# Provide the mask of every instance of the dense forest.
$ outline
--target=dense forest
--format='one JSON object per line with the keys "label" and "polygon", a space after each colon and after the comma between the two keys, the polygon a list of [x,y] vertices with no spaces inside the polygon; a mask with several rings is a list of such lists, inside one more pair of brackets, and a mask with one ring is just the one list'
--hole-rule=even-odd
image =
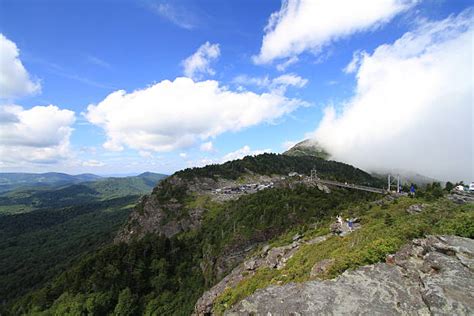
{"label": "dense forest", "polygon": [[[141,194],[149,193],[163,176],[147,172],[144,176],[121,178],[100,178],[96,181],[65,185],[57,187],[19,188],[0,194],[0,300],[4,304],[42,285],[63,271],[84,254],[90,253],[111,242],[117,230],[126,220]],[[19,181],[25,181],[21,173]],[[16,179],[12,176],[8,176],[11,181]],[[56,179],[57,175],[53,174],[52,180]],[[32,179],[31,174],[26,179]],[[67,177],[60,174],[62,179]]]}

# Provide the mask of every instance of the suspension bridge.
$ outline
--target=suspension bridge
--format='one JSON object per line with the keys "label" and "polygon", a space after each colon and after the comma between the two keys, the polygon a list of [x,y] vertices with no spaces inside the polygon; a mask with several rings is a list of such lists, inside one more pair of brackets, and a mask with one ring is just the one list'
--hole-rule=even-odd
{"label": "suspension bridge", "polygon": [[[381,194],[400,194],[400,180],[399,176],[395,177],[388,175],[388,184],[387,189],[382,188],[378,188],[367,186],[355,184],[344,182],[345,183],[336,181],[320,179],[317,175],[316,170],[311,170],[311,176],[309,177],[309,181],[326,185],[341,187],[351,189],[369,192]],[[395,191],[391,191],[392,187],[395,187]]]}

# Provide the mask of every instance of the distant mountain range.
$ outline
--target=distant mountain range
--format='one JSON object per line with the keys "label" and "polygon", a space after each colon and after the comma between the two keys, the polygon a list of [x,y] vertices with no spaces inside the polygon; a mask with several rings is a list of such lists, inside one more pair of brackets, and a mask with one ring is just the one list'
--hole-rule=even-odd
{"label": "distant mountain range", "polygon": [[[104,177],[93,174],[86,174],[72,175],[63,173],[49,172],[47,173],[0,173],[0,193],[10,191],[19,188],[32,188],[36,189],[41,188],[56,188],[67,185],[99,180],[118,181],[109,179],[119,179],[114,177]],[[134,177],[123,177],[126,178],[140,178],[149,184],[153,183],[153,187],[156,183],[156,181],[166,177],[166,175],[156,173],[146,172]]]}
{"label": "distant mountain range", "polygon": [[75,176],[64,174],[51,173],[41,174],[24,174],[20,173],[10,174],[2,174],[2,179],[8,179],[11,183],[3,186],[4,191],[0,193],[0,214],[11,214],[28,212],[37,209],[48,207],[63,207],[96,201],[100,201],[127,196],[139,196],[148,193],[156,186],[158,182],[166,177],[167,175],[148,172],[136,176],[119,178],[112,177],[104,178],[94,175],[79,175]]}

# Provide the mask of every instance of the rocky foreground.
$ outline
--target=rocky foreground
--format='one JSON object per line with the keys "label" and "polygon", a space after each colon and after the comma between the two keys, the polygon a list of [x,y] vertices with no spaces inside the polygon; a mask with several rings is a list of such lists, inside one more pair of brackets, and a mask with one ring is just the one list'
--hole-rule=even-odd
{"label": "rocky foreground", "polygon": [[230,315],[393,315],[474,315],[474,240],[466,238],[450,236],[431,236],[427,238],[415,240],[394,255],[388,256],[386,262],[363,267],[353,271],[347,271],[334,280],[316,281],[280,286],[272,286],[258,291],[239,303],[225,314]]}

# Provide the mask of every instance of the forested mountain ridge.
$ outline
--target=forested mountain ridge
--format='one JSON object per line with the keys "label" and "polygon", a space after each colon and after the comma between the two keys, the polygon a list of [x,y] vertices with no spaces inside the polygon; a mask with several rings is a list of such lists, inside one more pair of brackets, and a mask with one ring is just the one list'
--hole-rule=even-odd
{"label": "forested mountain ridge", "polygon": [[166,175],[148,172],[137,176],[121,177],[112,177],[104,178],[100,177],[93,181],[86,181],[78,183],[60,185],[56,182],[47,187],[26,185],[6,192],[0,193],[0,215],[28,212],[36,209],[65,207],[82,203],[89,203],[93,201],[99,201],[131,195],[141,195],[150,192],[160,180],[166,177]]}
{"label": "forested mountain ridge", "polygon": [[63,173],[50,172],[48,173],[0,173],[0,192],[8,191],[20,187],[25,187],[29,186],[38,187],[53,187],[96,180],[102,177],[92,174],[87,174],[71,175]]}
{"label": "forested mountain ridge", "polygon": [[126,220],[128,215],[142,194],[148,193],[165,175],[150,173],[146,173],[138,176],[119,178],[103,178],[93,181],[64,185],[57,187],[20,187],[14,190],[0,194],[0,303],[8,302],[33,289],[40,287],[83,255],[111,242],[118,229]]}

